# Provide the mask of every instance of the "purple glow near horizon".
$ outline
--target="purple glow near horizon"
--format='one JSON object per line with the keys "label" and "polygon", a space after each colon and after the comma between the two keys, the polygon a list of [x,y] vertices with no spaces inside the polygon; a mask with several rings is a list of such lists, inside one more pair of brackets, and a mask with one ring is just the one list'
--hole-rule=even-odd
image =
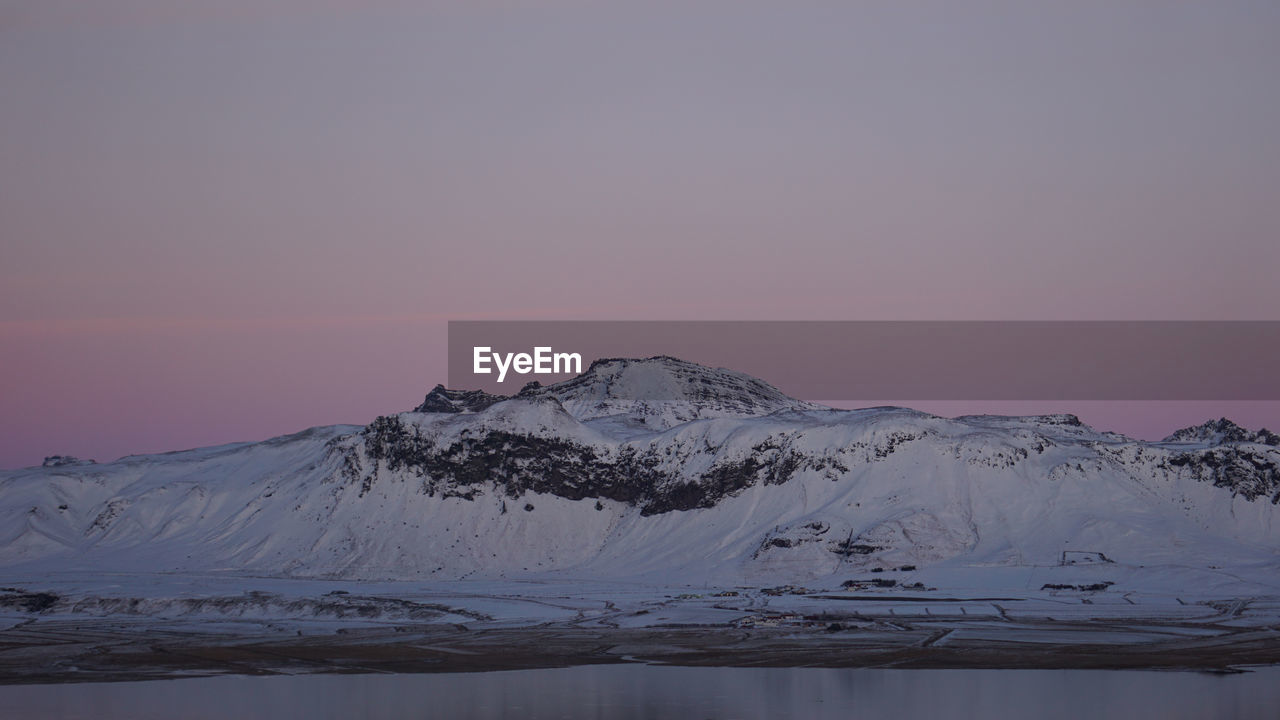
{"label": "purple glow near horizon", "polygon": [[[410,408],[444,375],[447,319],[1277,319],[1280,257],[1280,98],[1272,89],[1280,57],[1280,5],[1253,2],[907,3],[552,2],[302,3],[0,0],[0,228],[0,468],[28,465],[57,452],[100,458],[251,439]],[[1222,414],[1248,425],[1280,426],[1280,403],[910,404],[937,413],[1073,411],[1097,426],[1151,439]]]}

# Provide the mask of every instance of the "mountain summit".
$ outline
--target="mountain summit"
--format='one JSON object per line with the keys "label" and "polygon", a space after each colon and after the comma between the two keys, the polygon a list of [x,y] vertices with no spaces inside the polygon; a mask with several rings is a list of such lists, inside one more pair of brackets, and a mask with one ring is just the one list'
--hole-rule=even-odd
{"label": "mountain summit", "polygon": [[555,398],[574,417],[582,421],[613,416],[624,417],[655,428],[667,428],[699,418],[730,417],[756,417],[783,410],[814,409],[818,406],[791,398],[766,382],[742,373],[722,368],[712,368],[667,356],[656,356],[643,359],[612,358],[596,360],[578,377],[549,386],[529,385],[516,396],[522,398]]}
{"label": "mountain summit", "polygon": [[1167,443],[1206,443],[1214,445],[1241,443],[1254,443],[1273,446],[1280,446],[1280,436],[1264,428],[1256,432],[1250,431],[1225,418],[1214,421],[1209,421],[1201,425],[1181,429],[1162,440]]}
{"label": "mountain summit", "polygon": [[425,397],[423,402],[413,411],[424,413],[451,413],[474,412],[480,411],[507,398],[499,395],[494,395],[478,390],[451,390],[438,383]]}

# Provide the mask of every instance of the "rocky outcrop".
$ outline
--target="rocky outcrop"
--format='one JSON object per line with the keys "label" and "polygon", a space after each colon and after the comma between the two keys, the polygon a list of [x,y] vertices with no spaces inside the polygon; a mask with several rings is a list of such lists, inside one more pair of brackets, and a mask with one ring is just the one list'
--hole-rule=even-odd
{"label": "rocky outcrop", "polygon": [[1254,443],[1272,446],[1280,446],[1280,436],[1264,428],[1254,432],[1240,426],[1228,419],[1222,418],[1215,421],[1209,421],[1201,425],[1185,428],[1177,431],[1162,441],[1166,443],[1206,443],[1215,445],[1245,443]]}
{"label": "rocky outcrop", "polygon": [[425,413],[450,413],[477,412],[508,398],[500,395],[494,395],[478,390],[450,390],[441,384],[437,384],[425,397],[423,403],[414,408],[414,412]]}

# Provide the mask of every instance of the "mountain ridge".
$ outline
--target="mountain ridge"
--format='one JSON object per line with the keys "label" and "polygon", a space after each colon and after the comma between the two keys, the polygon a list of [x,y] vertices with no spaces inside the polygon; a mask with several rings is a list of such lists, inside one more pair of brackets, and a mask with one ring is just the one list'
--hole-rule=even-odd
{"label": "mountain ridge", "polygon": [[0,474],[0,566],[149,568],[171,571],[234,571],[293,577],[393,578],[532,577],[568,572],[597,576],[792,581],[887,566],[1038,568],[1074,548],[1104,554],[1126,568],[1236,564],[1273,568],[1280,537],[1280,451],[1258,432],[1229,442],[1216,435],[1149,443],[1095,430],[1071,415],[940,417],[904,408],[837,410],[797,401],[748,376],[661,357],[600,363],[579,378],[502,398],[436,387],[414,411],[379,417],[367,426],[330,426],[262,441],[94,464],[63,464]]}

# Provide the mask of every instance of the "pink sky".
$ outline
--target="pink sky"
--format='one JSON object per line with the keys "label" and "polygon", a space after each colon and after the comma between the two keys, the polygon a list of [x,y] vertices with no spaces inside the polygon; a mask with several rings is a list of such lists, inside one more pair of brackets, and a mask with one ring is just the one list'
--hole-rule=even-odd
{"label": "pink sky", "polygon": [[[106,0],[87,12],[79,2],[0,1],[0,297],[0,468],[27,465],[58,452],[99,458],[252,439],[409,408],[443,376],[446,319],[1277,319],[1280,257],[1280,98],[1273,90],[1280,8],[1264,3],[954,3],[492,2],[272,4]],[[1280,425],[1276,403],[1074,407],[1096,425],[1151,437],[1221,414],[1251,425]],[[930,408],[944,413],[1042,410],[988,406]]]}

